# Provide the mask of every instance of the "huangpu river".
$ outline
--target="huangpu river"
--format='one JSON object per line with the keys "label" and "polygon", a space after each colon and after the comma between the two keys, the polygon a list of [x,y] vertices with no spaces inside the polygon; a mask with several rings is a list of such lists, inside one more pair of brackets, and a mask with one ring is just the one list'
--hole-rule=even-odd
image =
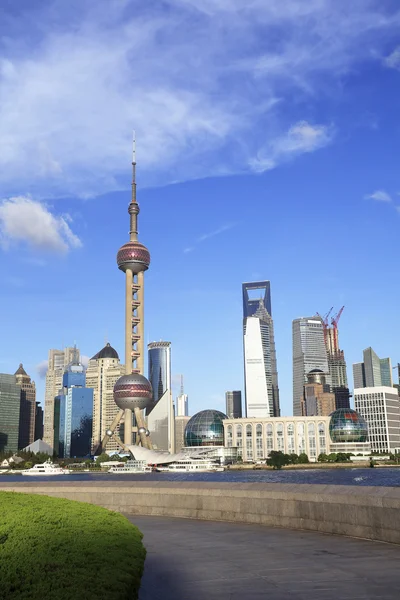
{"label": "huangpu river", "polygon": [[4,482],[73,481],[79,482],[112,481],[116,482],[121,481],[163,481],[222,482],[255,483],[308,484],[318,484],[400,487],[400,468],[363,468],[284,470],[279,471],[267,470],[250,470],[233,471],[229,470],[219,473],[173,473],[121,474],[95,473],[80,472],[61,476],[27,476],[6,474],[0,475],[0,483]]}

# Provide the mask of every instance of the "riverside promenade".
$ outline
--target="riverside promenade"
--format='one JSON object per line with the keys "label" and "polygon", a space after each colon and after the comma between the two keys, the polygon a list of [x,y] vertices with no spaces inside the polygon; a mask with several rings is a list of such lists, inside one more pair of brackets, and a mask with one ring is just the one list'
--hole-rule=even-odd
{"label": "riverside promenade", "polygon": [[0,490],[5,490],[48,495],[97,504],[124,514],[142,530],[148,553],[140,600],[219,600],[226,599],[254,600],[264,598],[271,600],[397,600],[399,596],[400,526],[400,488],[293,484],[263,484],[148,481],[58,481],[50,482],[5,482],[0,485]]}

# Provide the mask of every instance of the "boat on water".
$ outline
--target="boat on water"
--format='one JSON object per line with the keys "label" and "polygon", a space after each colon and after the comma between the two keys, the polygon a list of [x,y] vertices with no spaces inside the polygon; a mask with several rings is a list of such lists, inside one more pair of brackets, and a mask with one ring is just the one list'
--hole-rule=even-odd
{"label": "boat on water", "polygon": [[222,472],[225,470],[223,466],[208,459],[195,459],[187,458],[163,465],[157,465],[157,472],[194,472],[198,473],[205,472]]}
{"label": "boat on water", "polygon": [[58,465],[54,463],[49,459],[41,464],[36,464],[32,468],[19,471],[23,475],[36,476],[47,475],[45,476],[60,475],[65,475],[71,472],[69,469],[63,469]]}
{"label": "boat on water", "polygon": [[152,467],[147,465],[146,461],[140,460],[129,460],[123,464],[117,464],[109,469],[108,473],[121,474],[144,473],[150,473],[153,471]]}

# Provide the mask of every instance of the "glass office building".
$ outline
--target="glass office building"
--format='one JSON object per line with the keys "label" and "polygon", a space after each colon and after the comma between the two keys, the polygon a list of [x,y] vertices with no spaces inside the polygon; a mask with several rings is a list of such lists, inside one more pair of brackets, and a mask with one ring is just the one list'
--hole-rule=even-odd
{"label": "glass office building", "polygon": [[353,373],[354,389],[357,389],[369,387],[393,387],[392,369],[391,358],[380,358],[371,347],[369,347],[363,351],[363,362],[353,364]]}
{"label": "glass office building", "polygon": [[153,404],[156,404],[167,390],[171,390],[171,343],[161,341],[148,344],[148,378],[152,386],[153,392]]}
{"label": "glass office building", "polygon": [[270,285],[269,281],[242,283],[243,303],[243,330],[244,352],[245,390],[246,417],[256,417],[279,416],[280,412],[278,379],[273,320],[272,319]]}
{"label": "glass office building", "polygon": [[226,401],[226,413],[228,418],[242,418],[242,402],[241,391],[227,391],[225,395]]}
{"label": "glass office building", "polygon": [[18,449],[20,408],[21,388],[17,385],[16,376],[9,374],[0,374],[0,452],[11,452],[16,453]]}

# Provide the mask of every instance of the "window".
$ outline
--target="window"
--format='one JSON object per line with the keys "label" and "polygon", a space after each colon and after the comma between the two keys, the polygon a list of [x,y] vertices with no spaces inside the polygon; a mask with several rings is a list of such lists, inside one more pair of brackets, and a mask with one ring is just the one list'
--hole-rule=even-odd
{"label": "window", "polygon": [[227,445],[228,447],[232,447],[233,445],[233,436],[232,425],[228,425],[227,430]]}
{"label": "window", "polygon": [[262,429],[262,425],[257,423],[256,428],[256,454],[257,458],[262,458],[263,456],[263,446]]}
{"label": "window", "polygon": [[252,460],[253,458],[253,451],[252,430],[252,425],[248,424],[247,426],[246,424],[246,450],[247,460]]}
{"label": "window", "polygon": [[267,439],[267,453],[268,455],[272,449],[273,451],[274,446],[273,439],[273,425],[270,423],[268,423],[266,427]]}
{"label": "window", "polygon": [[288,423],[287,426],[287,440],[288,453],[290,454],[294,454],[295,452],[295,447],[294,428],[294,424],[292,423]]}
{"label": "window", "polygon": [[283,452],[284,452],[284,430],[283,425],[282,423],[278,423],[276,427],[277,439],[277,450]]}
{"label": "window", "polygon": [[243,444],[242,441],[242,425],[238,425],[240,424],[236,425],[236,439],[237,447],[239,447],[241,448]]}

